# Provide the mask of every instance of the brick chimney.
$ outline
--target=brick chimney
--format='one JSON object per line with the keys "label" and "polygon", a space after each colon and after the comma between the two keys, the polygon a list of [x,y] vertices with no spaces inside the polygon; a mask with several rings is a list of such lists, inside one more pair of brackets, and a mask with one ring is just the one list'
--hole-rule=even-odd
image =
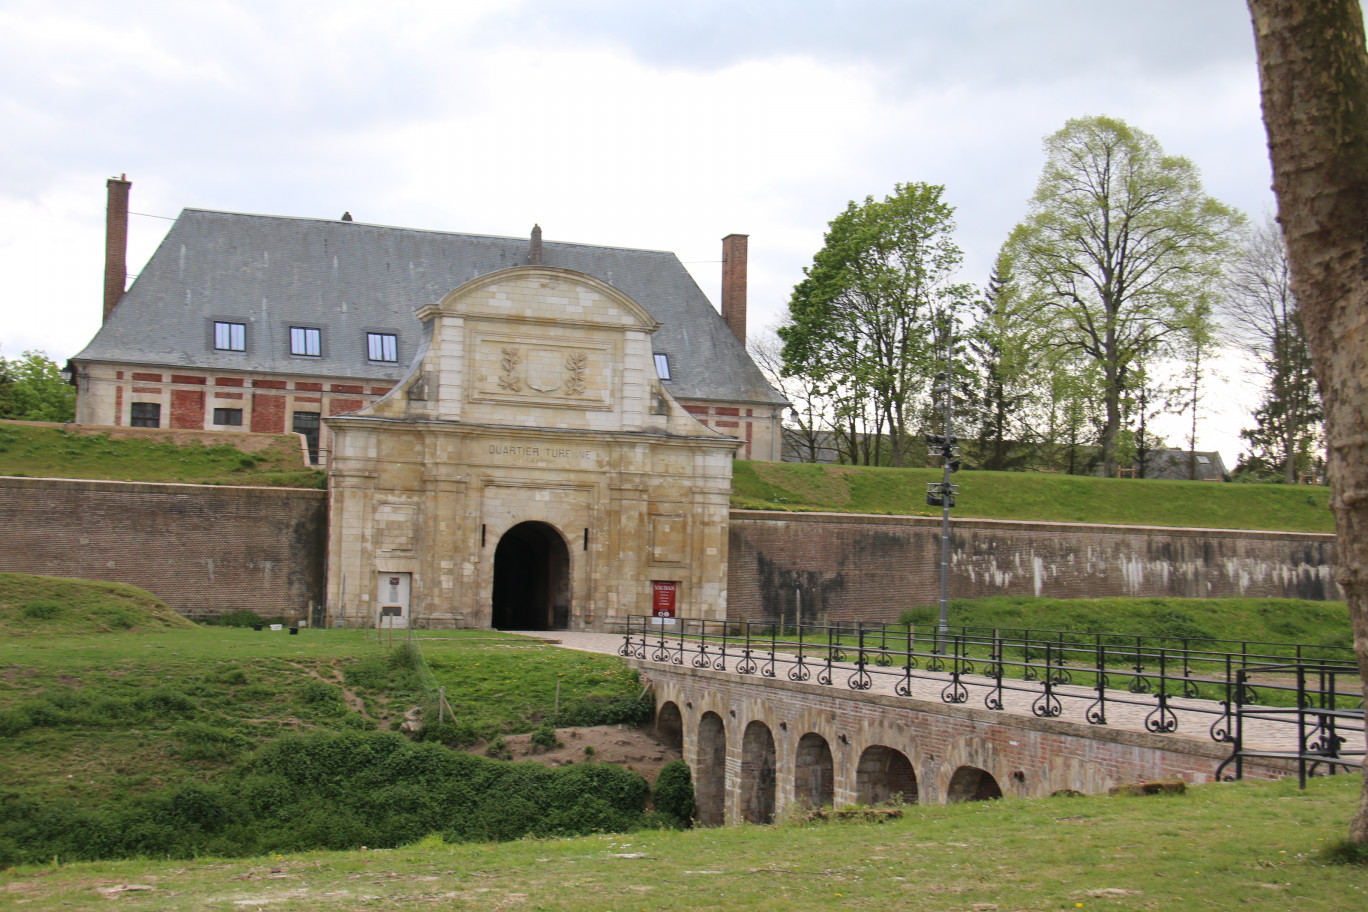
{"label": "brick chimney", "polygon": [[721,315],[742,344],[746,344],[747,298],[747,272],[748,234],[731,234],[723,238],[721,307]]}
{"label": "brick chimney", "polygon": [[124,293],[127,273],[127,247],[130,183],[124,174],[119,178],[110,178],[107,183],[106,255],[103,312],[103,321],[107,320]]}
{"label": "brick chimney", "polygon": [[531,233],[529,251],[529,265],[542,265],[542,230],[538,224],[535,223]]}

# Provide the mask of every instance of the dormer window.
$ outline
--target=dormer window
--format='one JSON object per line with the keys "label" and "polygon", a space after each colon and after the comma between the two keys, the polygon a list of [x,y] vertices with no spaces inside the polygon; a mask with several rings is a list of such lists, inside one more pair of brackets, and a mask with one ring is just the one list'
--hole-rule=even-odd
{"label": "dormer window", "polygon": [[671,380],[671,375],[668,354],[655,353],[654,357],[656,369],[659,379],[667,381]]}
{"label": "dormer window", "polygon": [[292,355],[315,357],[321,357],[321,330],[316,328],[290,327],[290,350]]}
{"label": "dormer window", "polygon": [[387,362],[397,362],[397,335],[390,333],[367,333],[367,339],[368,359],[372,361]]}
{"label": "dormer window", "polygon": [[245,352],[245,324],[225,321],[214,321],[214,346],[215,350]]}

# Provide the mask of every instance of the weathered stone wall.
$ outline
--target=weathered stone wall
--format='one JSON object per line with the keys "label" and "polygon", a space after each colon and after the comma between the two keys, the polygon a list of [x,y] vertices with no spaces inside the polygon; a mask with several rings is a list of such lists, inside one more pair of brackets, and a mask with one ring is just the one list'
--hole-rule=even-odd
{"label": "weathered stone wall", "polygon": [[151,591],[184,616],[201,618],[247,608],[267,617],[307,618],[310,606],[322,604],[327,492],[310,490],[0,477],[0,571],[127,582]]}
{"label": "weathered stone wall", "polygon": [[[1261,597],[1339,599],[1344,597],[1333,579],[1334,535],[1300,533],[1113,526],[958,519],[952,525],[949,586],[952,599],[1002,595],[1030,595],[1065,598],[1113,596],[1160,597]],[[795,621],[800,605],[804,623],[844,620],[895,621],[903,609],[938,602],[941,549],[939,518],[735,511],[731,512],[728,617],[767,623]]]}

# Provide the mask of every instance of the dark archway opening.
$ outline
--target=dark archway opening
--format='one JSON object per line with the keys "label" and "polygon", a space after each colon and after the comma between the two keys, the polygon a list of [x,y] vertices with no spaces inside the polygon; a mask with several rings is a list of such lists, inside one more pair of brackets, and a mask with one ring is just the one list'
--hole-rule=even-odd
{"label": "dark archway opening", "polygon": [[743,735],[741,778],[742,806],[742,817],[747,822],[759,824],[771,824],[774,818],[776,791],[776,755],[774,739],[769,728],[763,722],[753,721],[747,727]]}
{"label": "dark archway opening", "polygon": [[541,522],[524,522],[513,527],[502,536],[495,551],[492,602],[492,626],[499,629],[542,630],[568,628],[570,616],[570,587],[569,552],[563,539],[553,527]]}
{"label": "dark archway opening", "polygon": [[998,799],[1003,797],[1002,791],[994,777],[985,770],[973,767],[963,766],[955,770],[947,789],[947,803],[954,803]]}
{"label": "dark archway opening", "polygon": [[862,804],[873,805],[896,801],[912,804],[917,803],[919,795],[915,772],[909,759],[900,751],[884,745],[874,745],[866,749],[859,759],[856,772],[857,786],[857,801]]}
{"label": "dark archway opening", "polygon": [[661,705],[657,713],[656,722],[656,735],[665,745],[674,750],[682,753],[683,747],[683,725],[682,716],[678,707],[674,702],[667,701]]}
{"label": "dark archway opening", "polygon": [[834,803],[834,768],[832,752],[826,739],[820,734],[809,732],[800,739],[796,752],[794,774],[794,785],[795,797],[799,806],[810,808],[829,806]]}
{"label": "dark archway opening", "polygon": [[727,743],[724,722],[716,713],[707,712],[701,717],[698,728],[698,766],[694,779],[697,823],[706,826],[721,826],[725,821],[725,788]]}

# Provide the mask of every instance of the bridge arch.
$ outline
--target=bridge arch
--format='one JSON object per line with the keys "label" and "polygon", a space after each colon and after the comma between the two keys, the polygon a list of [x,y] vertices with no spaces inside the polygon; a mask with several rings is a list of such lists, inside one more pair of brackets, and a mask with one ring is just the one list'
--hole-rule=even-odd
{"label": "bridge arch", "polygon": [[[1018,770],[1007,762],[989,739],[980,736],[962,736],[953,740],[941,758],[935,779],[938,803],[952,803],[1001,797],[1007,793],[1022,798],[1036,793],[1023,770]],[[1033,784],[1037,789],[1042,783],[1038,781]],[[1033,777],[1039,781],[1040,776],[1033,773]]]}
{"label": "bridge arch", "polygon": [[908,803],[917,803],[919,797],[916,773],[908,756],[901,751],[883,744],[868,745],[861,754],[856,769],[856,799],[859,804],[873,805],[898,800]]}
{"label": "bridge arch", "polygon": [[696,742],[697,760],[693,772],[697,821],[703,826],[719,826],[725,823],[726,768],[727,740],[725,723],[718,713],[706,710],[699,719]]}
{"label": "bridge arch", "polygon": [[773,735],[768,725],[758,720],[748,724],[743,734],[740,783],[741,793],[741,817],[747,822],[761,824],[773,823],[776,800],[776,750]]}
{"label": "bridge arch", "polygon": [[672,701],[666,701],[660,705],[657,711],[655,724],[656,734],[660,741],[670,748],[682,754],[684,740],[682,715],[677,704]]}
{"label": "bridge arch", "polygon": [[830,745],[826,738],[817,732],[808,732],[799,739],[794,755],[794,799],[798,807],[813,808],[835,805],[834,761]]}
{"label": "bridge arch", "polygon": [[1003,797],[1003,792],[996,779],[984,769],[968,766],[959,766],[951,775],[946,791],[946,802],[951,803],[997,799]]}

